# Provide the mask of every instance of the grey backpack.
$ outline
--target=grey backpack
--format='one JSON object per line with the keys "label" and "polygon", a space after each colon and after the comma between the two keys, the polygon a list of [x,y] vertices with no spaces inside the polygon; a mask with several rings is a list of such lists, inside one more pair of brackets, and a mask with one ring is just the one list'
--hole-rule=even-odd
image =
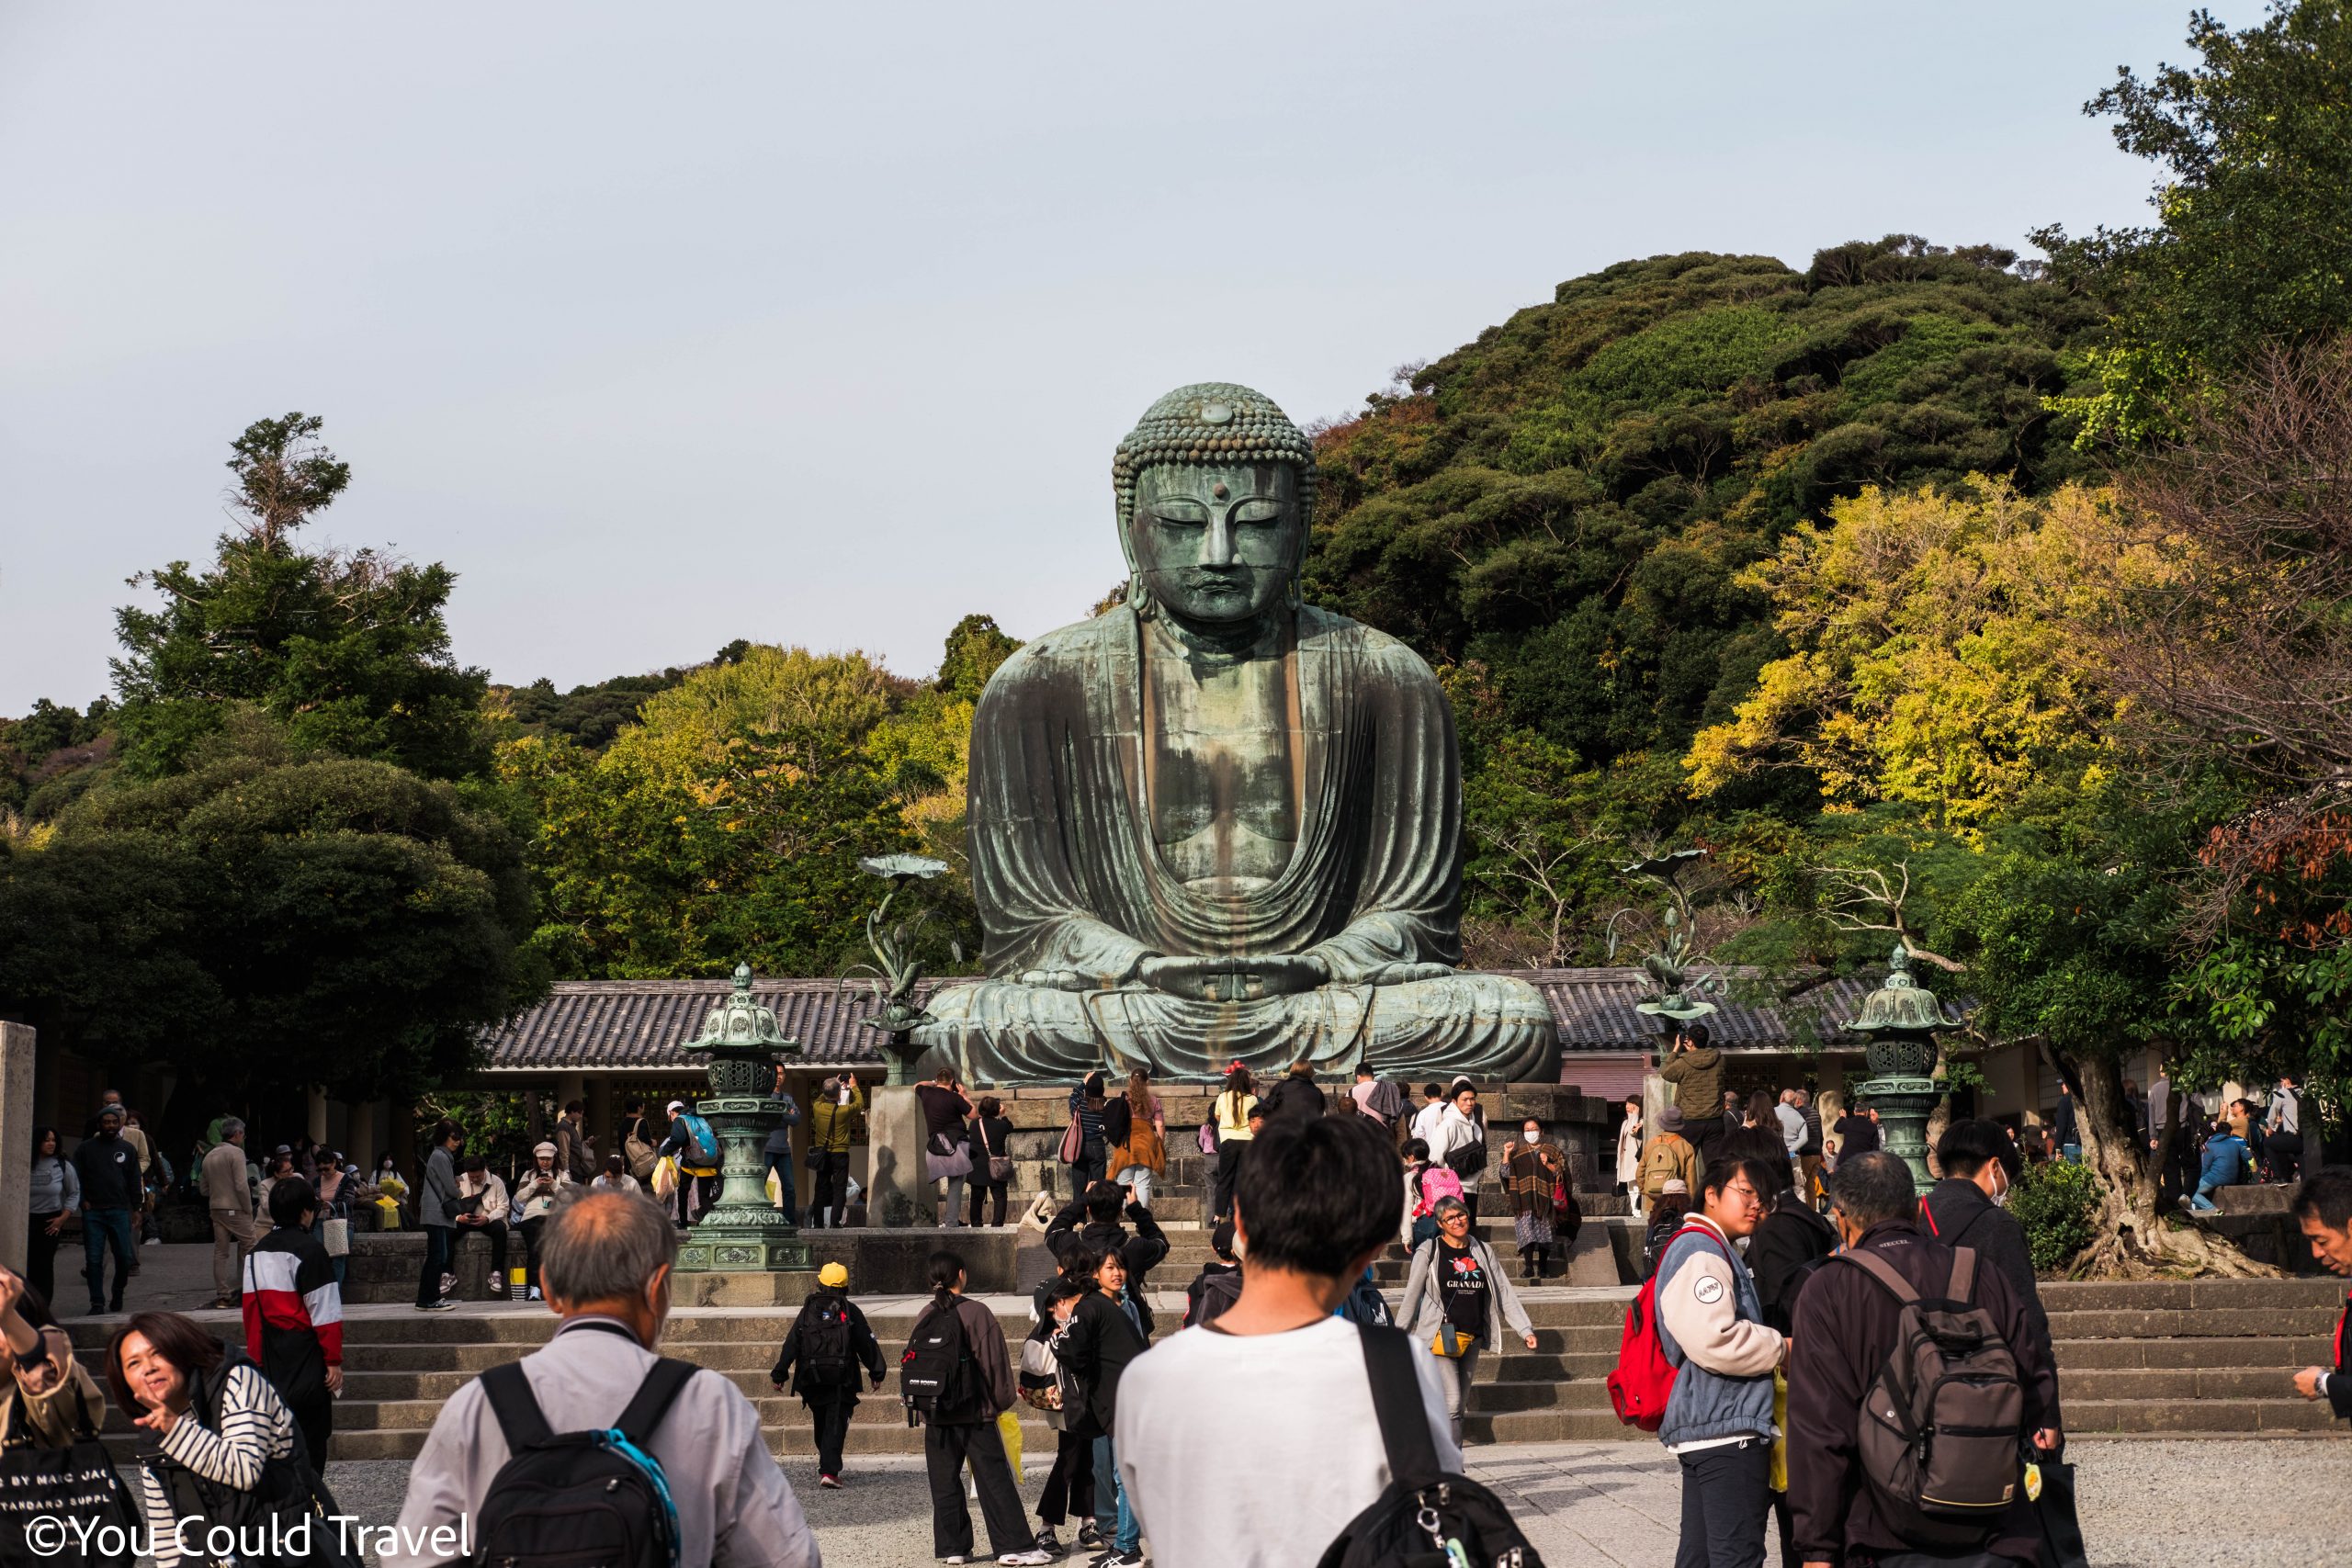
{"label": "grey backpack", "polygon": [[1924,1299],[1889,1261],[1863,1248],[1837,1255],[1861,1269],[1902,1303],[1896,1345],[1862,1400],[1858,1425],[1859,1458],[1891,1526],[1922,1551],[1980,1544],[2019,1494],[2024,1392],[2017,1361],[1989,1311],[1972,1303],[1977,1253],[1958,1247],[1943,1299]]}

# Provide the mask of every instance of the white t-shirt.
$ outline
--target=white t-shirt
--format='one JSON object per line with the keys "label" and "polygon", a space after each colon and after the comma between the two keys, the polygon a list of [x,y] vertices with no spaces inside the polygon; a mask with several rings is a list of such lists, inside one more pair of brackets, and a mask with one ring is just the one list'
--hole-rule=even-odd
{"label": "white t-shirt", "polygon": [[1446,1111],[1452,1108],[1445,1102],[1425,1103],[1422,1110],[1416,1113],[1411,1124],[1410,1136],[1423,1140],[1430,1145],[1432,1158],[1437,1158],[1440,1132]]}
{"label": "white t-shirt", "polygon": [[[1119,1471],[1158,1568],[1290,1568],[1315,1562],[1348,1522],[1377,1498],[1390,1480],[1356,1326],[1334,1318],[1283,1334],[1242,1337],[1196,1327],[1177,1333],[1132,1362],[1121,1378],[1114,1435]],[[1459,1472],[1462,1462],[1445,1412],[1438,1360],[1417,1355],[1423,1406],[1442,1469]]]}

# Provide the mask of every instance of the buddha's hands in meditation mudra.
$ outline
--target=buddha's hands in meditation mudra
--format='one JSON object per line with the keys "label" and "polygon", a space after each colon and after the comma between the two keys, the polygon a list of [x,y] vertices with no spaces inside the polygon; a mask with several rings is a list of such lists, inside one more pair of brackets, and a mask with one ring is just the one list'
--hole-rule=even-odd
{"label": "buddha's hands in meditation mudra", "polygon": [[[1139,961],[1131,979],[1152,989],[1188,999],[1219,1002],[1238,1002],[1295,994],[1333,983],[1329,965],[1318,955],[1273,955],[1245,958],[1148,956]],[[1351,982],[1385,987],[1442,977],[1456,973],[1448,965],[1431,963],[1396,963],[1380,965]],[[1065,970],[1032,970],[1018,976],[1024,985],[1075,991],[1099,988],[1098,979]]]}

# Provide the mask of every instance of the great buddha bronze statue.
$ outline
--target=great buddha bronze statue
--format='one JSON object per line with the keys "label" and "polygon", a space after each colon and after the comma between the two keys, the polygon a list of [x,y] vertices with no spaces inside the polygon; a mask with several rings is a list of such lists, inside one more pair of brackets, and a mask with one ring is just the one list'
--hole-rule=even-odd
{"label": "great buddha bronze statue", "polygon": [[1204,383],[1162,397],[1118,447],[1113,470],[1130,587],[1123,605],[1028,643],[995,672],[978,704],[969,760],[968,845],[990,979],[941,990],[920,1037],[983,1082],[1068,1081],[1093,1068],[1145,1066],[1161,1077],[1209,1077],[1236,1059],[1261,1069],[1308,1059],[1323,1073],[1351,1072],[1359,1061],[1419,1077],[1457,1073],[1522,1081],[1556,1078],[1556,1025],[1543,998],[1522,981],[1458,970],[1461,839],[1460,761],[1451,708],[1428,665],[1393,637],[1298,601],[1316,471],[1309,442],[1271,400],[1242,386]]}

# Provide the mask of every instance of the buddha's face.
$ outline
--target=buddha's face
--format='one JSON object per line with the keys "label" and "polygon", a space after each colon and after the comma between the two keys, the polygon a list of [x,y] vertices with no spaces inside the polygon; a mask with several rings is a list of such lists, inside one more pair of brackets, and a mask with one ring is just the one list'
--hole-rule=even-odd
{"label": "buddha's face", "polygon": [[1154,599],[1179,618],[1206,623],[1238,623],[1259,617],[1282,602],[1297,564],[1303,541],[1296,471],[1285,463],[1224,466],[1171,465],[1150,468],[1137,477],[1130,541],[1136,570]]}

